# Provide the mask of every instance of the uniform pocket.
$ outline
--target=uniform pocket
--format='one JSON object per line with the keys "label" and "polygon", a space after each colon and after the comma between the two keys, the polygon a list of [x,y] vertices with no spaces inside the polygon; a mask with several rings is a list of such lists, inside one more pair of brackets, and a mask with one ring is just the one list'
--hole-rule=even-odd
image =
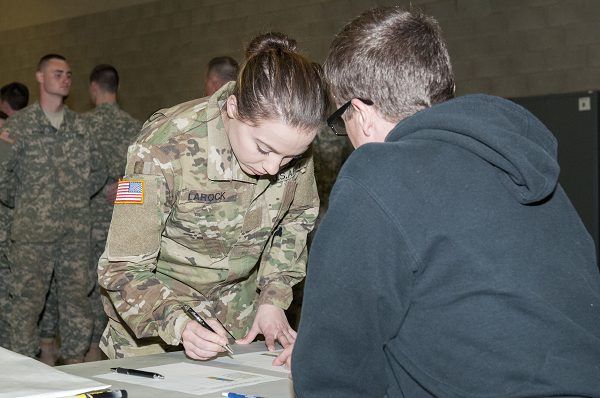
{"label": "uniform pocket", "polygon": [[241,208],[237,203],[224,201],[227,193],[221,192],[200,193],[185,190],[181,192],[175,207],[170,215],[166,230],[167,234],[176,241],[201,254],[205,254],[213,258],[222,258],[226,256],[233,245],[239,237],[244,218],[245,209]]}

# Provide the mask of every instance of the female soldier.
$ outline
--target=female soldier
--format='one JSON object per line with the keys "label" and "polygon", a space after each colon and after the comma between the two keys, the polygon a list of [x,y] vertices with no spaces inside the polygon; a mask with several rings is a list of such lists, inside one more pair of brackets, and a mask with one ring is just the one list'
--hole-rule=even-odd
{"label": "female soldier", "polygon": [[[273,349],[276,340],[285,347],[294,342],[296,333],[287,322],[284,312],[292,300],[292,286],[305,276],[307,233],[311,230],[319,209],[311,157],[306,152],[327,114],[328,98],[320,67],[295,52],[295,42],[284,35],[272,33],[256,37],[251,43],[237,81],[228,83],[211,97],[192,101],[158,112],[146,122],[138,139],[130,148],[124,180],[120,182],[106,248],[99,262],[99,283],[106,290],[105,307],[110,319],[101,343],[102,349],[112,358],[161,352],[182,343],[188,357],[207,360],[222,351],[227,342],[225,336],[230,332],[243,343],[249,343],[259,334],[263,334],[268,348]],[[180,307],[186,303],[204,317],[217,333],[213,333],[189,319]]]}

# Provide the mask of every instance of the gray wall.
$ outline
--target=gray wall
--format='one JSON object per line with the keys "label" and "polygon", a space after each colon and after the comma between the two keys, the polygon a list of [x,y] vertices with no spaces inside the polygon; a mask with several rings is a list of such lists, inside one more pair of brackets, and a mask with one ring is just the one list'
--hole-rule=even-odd
{"label": "gray wall", "polygon": [[1,0],[0,35],[0,85],[16,80],[27,83],[36,99],[38,90],[34,78],[35,66],[40,56],[50,52],[61,53],[68,58],[74,73],[73,89],[67,103],[78,112],[91,108],[87,92],[87,78],[92,67],[98,63],[112,63],[121,73],[121,104],[135,116],[144,119],[156,109],[201,96],[206,63],[212,56],[227,54],[241,60],[244,47],[255,34],[271,30],[280,30],[297,39],[304,53],[319,62],[323,61],[333,35],[350,19],[370,6],[397,4],[406,6],[410,3],[439,19],[446,36],[457,79],[457,94],[481,92],[510,97],[575,91],[600,88],[600,0],[421,0],[401,1],[348,0],[51,0]]}

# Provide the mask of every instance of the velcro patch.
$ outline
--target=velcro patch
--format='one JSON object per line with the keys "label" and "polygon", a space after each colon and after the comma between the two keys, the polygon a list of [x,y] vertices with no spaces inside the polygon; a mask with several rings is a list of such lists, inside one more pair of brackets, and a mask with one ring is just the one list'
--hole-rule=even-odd
{"label": "velcro patch", "polygon": [[133,261],[141,256],[148,256],[159,251],[162,228],[159,196],[162,183],[157,177],[149,176],[142,180],[146,196],[145,203],[135,206],[114,206],[112,219],[107,240],[107,253],[109,261]]}

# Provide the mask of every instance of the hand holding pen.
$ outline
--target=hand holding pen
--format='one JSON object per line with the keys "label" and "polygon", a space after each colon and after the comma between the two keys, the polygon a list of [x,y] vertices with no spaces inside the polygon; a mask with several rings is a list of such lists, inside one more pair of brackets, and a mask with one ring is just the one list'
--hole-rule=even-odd
{"label": "hand holding pen", "polygon": [[185,327],[182,333],[182,339],[186,354],[193,359],[205,360],[213,358],[224,349],[233,354],[226,337],[223,336],[229,332],[215,319],[209,319],[206,321],[187,304],[182,304],[181,308],[193,321],[188,323]]}

